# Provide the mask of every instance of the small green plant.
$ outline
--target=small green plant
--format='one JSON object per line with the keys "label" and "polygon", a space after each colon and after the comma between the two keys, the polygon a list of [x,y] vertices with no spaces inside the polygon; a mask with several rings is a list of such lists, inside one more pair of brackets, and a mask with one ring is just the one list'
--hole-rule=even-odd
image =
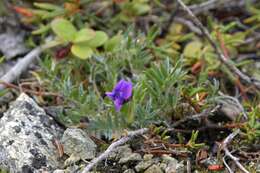
{"label": "small green plant", "polygon": [[196,143],[197,138],[199,133],[199,131],[192,131],[191,137],[187,144],[185,145],[192,149],[197,149],[202,147],[206,145],[203,143]]}
{"label": "small green plant", "polygon": [[248,141],[252,143],[252,142],[256,142],[259,141],[260,137],[260,125],[259,118],[260,112],[259,108],[256,108],[252,110],[248,115],[249,120],[248,121],[244,127],[244,132],[246,137]]}
{"label": "small green plant", "polygon": [[86,59],[92,56],[93,53],[96,48],[102,46],[108,39],[108,37],[106,33],[102,31],[95,31],[89,28],[85,28],[81,29],[78,32],[71,22],[65,19],[59,18],[52,20],[51,27],[52,29],[57,36],[61,41],[61,44],[66,44],[70,43],[72,44],[71,48],[71,52],[77,57],[82,59]]}
{"label": "small green plant", "polygon": [[151,10],[151,8],[149,4],[149,0],[135,0],[131,1],[127,0],[119,4],[121,9],[121,12],[117,17],[121,20],[125,22],[132,20],[134,17],[146,14]]}
{"label": "small green plant", "polygon": [[159,65],[157,65],[153,64],[152,67],[144,72],[145,75],[144,84],[148,93],[150,94],[151,98],[153,101],[154,107],[159,109],[160,107],[160,112],[168,114],[169,113],[174,109],[178,102],[180,98],[180,92],[182,88],[182,82],[185,78],[185,74],[186,74],[182,69],[181,65],[181,61],[175,62],[174,66],[170,63],[169,59],[167,59]]}

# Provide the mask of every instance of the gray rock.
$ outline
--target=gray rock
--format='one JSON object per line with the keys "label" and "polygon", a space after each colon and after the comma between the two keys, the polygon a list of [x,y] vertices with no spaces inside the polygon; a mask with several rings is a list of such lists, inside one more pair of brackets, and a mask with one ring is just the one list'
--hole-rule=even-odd
{"label": "gray rock", "polygon": [[[65,169],[57,169],[52,172],[54,173],[79,173],[80,171],[80,166],[79,166],[75,164],[73,165],[72,165],[68,167]],[[91,172],[93,171],[89,172],[90,173],[98,173],[96,172]]]}
{"label": "gray rock", "polygon": [[163,155],[162,158],[162,162],[166,164],[167,165],[165,169],[165,173],[176,173],[176,172],[180,173],[184,173],[185,168],[182,162],[178,163],[178,162],[179,161],[174,158],[167,155]]}
{"label": "gray rock", "polygon": [[12,31],[8,31],[8,32],[0,34],[0,50],[4,55],[6,59],[10,59],[18,55],[20,55],[25,53],[29,50],[25,47],[24,40],[24,33],[16,33]]}
{"label": "gray rock", "polygon": [[124,157],[120,158],[119,163],[121,164],[125,164],[131,162],[141,161],[142,159],[141,155],[138,153],[133,153]]}
{"label": "gray rock", "polygon": [[56,169],[58,170],[53,171],[53,173],[66,173],[65,170],[60,169]]}
{"label": "gray rock", "polygon": [[136,172],[132,169],[128,169],[123,172],[124,173],[134,173]]}
{"label": "gray rock", "polygon": [[115,149],[109,156],[108,159],[111,160],[120,160],[120,159],[128,156],[132,154],[132,151],[130,147],[128,146],[130,145],[122,145],[124,146],[120,146]]}
{"label": "gray rock", "polygon": [[162,170],[166,170],[167,168],[167,164],[163,163],[160,163],[159,166]]}
{"label": "gray rock", "polygon": [[34,100],[27,96],[26,94],[22,93],[17,100],[13,103],[9,109],[0,120],[0,167],[8,169],[10,173],[17,172],[39,172],[40,170],[44,170],[51,171],[60,167],[62,163],[59,158],[56,148],[53,143],[53,139],[59,139],[63,131],[56,123],[52,118],[45,114],[44,110],[37,105]]}
{"label": "gray rock", "polygon": [[[260,172],[260,164],[257,164],[256,167],[256,171],[257,173]],[[254,162],[253,164],[255,164]]]}
{"label": "gray rock", "polygon": [[83,130],[75,128],[68,128],[64,133],[61,141],[63,145],[64,149],[64,151],[67,155],[72,156],[70,155],[78,156],[79,159],[83,159],[83,160],[87,159],[91,159],[95,157],[96,151],[97,146],[96,145],[91,139]]}
{"label": "gray rock", "polygon": [[227,103],[223,104],[220,110],[220,112],[229,118],[230,120],[235,121],[240,114],[242,113],[236,105],[232,104],[225,104]]}
{"label": "gray rock", "polygon": [[157,165],[153,165],[149,167],[144,173],[163,173],[163,172],[159,166]]}
{"label": "gray rock", "polygon": [[145,160],[147,161],[142,161],[135,166],[135,170],[138,172],[142,172],[155,163],[154,162],[153,160]]}
{"label": "gray rock", "polygon": [[143,160],[146,161],[150,160],[154,157],[153,156],[152,154],[146,154],[143,156]]}
{"label": "gray rock", "polygon": [[178,173],[184,173],[185,171],[185,166],[183,162],[184,161],[182,161],[178,163],[176,169]]}

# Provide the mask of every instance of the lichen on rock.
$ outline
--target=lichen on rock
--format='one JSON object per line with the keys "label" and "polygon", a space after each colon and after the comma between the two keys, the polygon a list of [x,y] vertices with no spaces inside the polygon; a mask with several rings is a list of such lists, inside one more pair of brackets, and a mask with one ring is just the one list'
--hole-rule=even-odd
{"label": "lichen on rock", "polygon": [[58,139],[62,136],[63,129],[57,125],[53,118],[47,115],[46,114],[43,109],[38,106],[30,97],[23,93],[22,93],[9,109],[3,116],[0,120],[0,168],[3,168],[9,170],[9,172],[36,172],[42,170],[51,171],[57,168],[61,167],[63,162],[59,158],[57,150],[53,143],[53,139]]}

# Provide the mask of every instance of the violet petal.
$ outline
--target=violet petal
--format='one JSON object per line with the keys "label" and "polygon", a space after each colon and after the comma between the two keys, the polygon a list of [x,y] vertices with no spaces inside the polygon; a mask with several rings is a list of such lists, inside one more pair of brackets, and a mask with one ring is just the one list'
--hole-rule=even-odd
{"label": "violet petal", "polygon": [[116,99],[114,102],[116,111],[119,112],[122,106],[123,102],[121,99]]}
{"label": "violet petal", "polygon": [[115,93],[113,92],[107,92],[105,93],[107,97],[108,96],[110,99],[114,100]]}
{"label": "violet petal", "polygon": [[128,100],[132,95],[132,83],[130,82],[125,82],[122,90],[122,97],[126,100]]}

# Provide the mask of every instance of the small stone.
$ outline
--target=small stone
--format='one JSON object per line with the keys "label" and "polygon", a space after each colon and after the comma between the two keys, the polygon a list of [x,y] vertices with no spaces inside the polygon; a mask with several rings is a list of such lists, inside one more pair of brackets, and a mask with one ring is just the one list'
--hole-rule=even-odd
{"label": "small stone", "polygon": [[18,55],[20,55],[26,53],[28,50],[25,45],[24,42],[24,38],[25,34],[20,32],[21,33],[15,33],[12,31],[8,31],[8,32],[0,34],[0,40],[1,44],[0,46],[0,50],[4,55],[5,59],[10,59]]}
{"label": "small stone", "polygon": [[71,165],[81,160],[81,158],[79,154],[75,153],[74,153],[70,155],[68,159],[65,160],[64,165],[66,167]]}
{"label": "small stone", "polygon": [[78,173],[80,169],[80,166],[75,164],[72,165],[66,168],[65,172],[68,173]]}
{"label": "small stone", "polygon": [[[223,101],[222,105],[219,111],[220,111],[220,113],[224,115],[229,118],[229,119],[233,121],[237,120],[237,117],[241,115],[242,112],[241,111],[237,105],[235,104],[234,104],[227,102]],[[244,117],[242,116],[241,118],[243,119]]]}
{"label": "small stone", "polygon": [[97,146],[96,145],[91,139],[83,130],[75,128],[68,128],[64,133],[61,141],[63,145],[65,153],[70,156],[71,155],[76,155],[80,158],[84,160],[91,159],[95,157],[96,151]]}
{"label": "small stone", "polygon": [[183,161],[182,161],[177,164],[177,168],[176,169],[178,173],[184,173],[185,171],[185,164],[184,166]]}
{"label": "small stone", "polygon": [[257,173],[260,172],[260,164],[257,164],[256,167],[256,171]]}
{"label": "small stone", "polygon": [[144,161],[151,160],[153,157],[153,155],[151,154],[145,154],[143,157]]}
{"label": "small stone", "polygon": [[123,172],[124,173],[134,173],[136,172],[132,169],[128,169]]}
{"label": "small stone", "polygon": [[130,145],[125,145],[117,147],[113,152],[112,151],[108,158],[108,160],[119,160],[124,157],[126,157],[132,154],[132,151],[130,147],[128,146]]}
{"label": "small stone", "polygon": [[153,160],[149,160],[145,161],[142,161],[135,166],[135,170],[138,172],[142,172],[152,165],[153,164],[154,164]]}
{"label": "small stone", "polygon": [[119,161],[120,164],[125,164],[131,162],[141,161],[142,159],[141,155],[138,153],[133,153],[131,154],[121,158]]}
{"label": "small stone", "polygon": [[144,173],[163,173],[163,172],[159,166],[157,165],[153,165],[149,167]]}
{"label": "small stone", "polygon": [[172,163],[168,164],[168,165],[165,169],[165,173],[177,173],[175,172],[180,173],[184,173],[185,171],[185,167],[183,163],[181,162],[176,164]]}
{"label": "small stone", "polygon": [[54,171],[52,172],[54,173],[65,173],[65,170],[58,169]]}
{"label": "small stone", "polygon": [[165,173],[174,173],[178,172],[179,173],[183,173],[184,171],[184,166],[182,162],[180,163],[177,162],[179,161],[174,158],[167,155],[163,155],[162,158],[163,160],[161,161],[167,165],[165,169]]}
{"label": "small stone", "polygon": [[166,170],[167,166],[168,165],[164,163],[160,163],[159,165],[162,170]]}
{"label": "small stone", "polygon": [[162,162],[168,164],[172,164],[177,165],[178,164],[178,160],[174,159],[176,158],[171,157],[168,155],[163,155],[162,158]]}

